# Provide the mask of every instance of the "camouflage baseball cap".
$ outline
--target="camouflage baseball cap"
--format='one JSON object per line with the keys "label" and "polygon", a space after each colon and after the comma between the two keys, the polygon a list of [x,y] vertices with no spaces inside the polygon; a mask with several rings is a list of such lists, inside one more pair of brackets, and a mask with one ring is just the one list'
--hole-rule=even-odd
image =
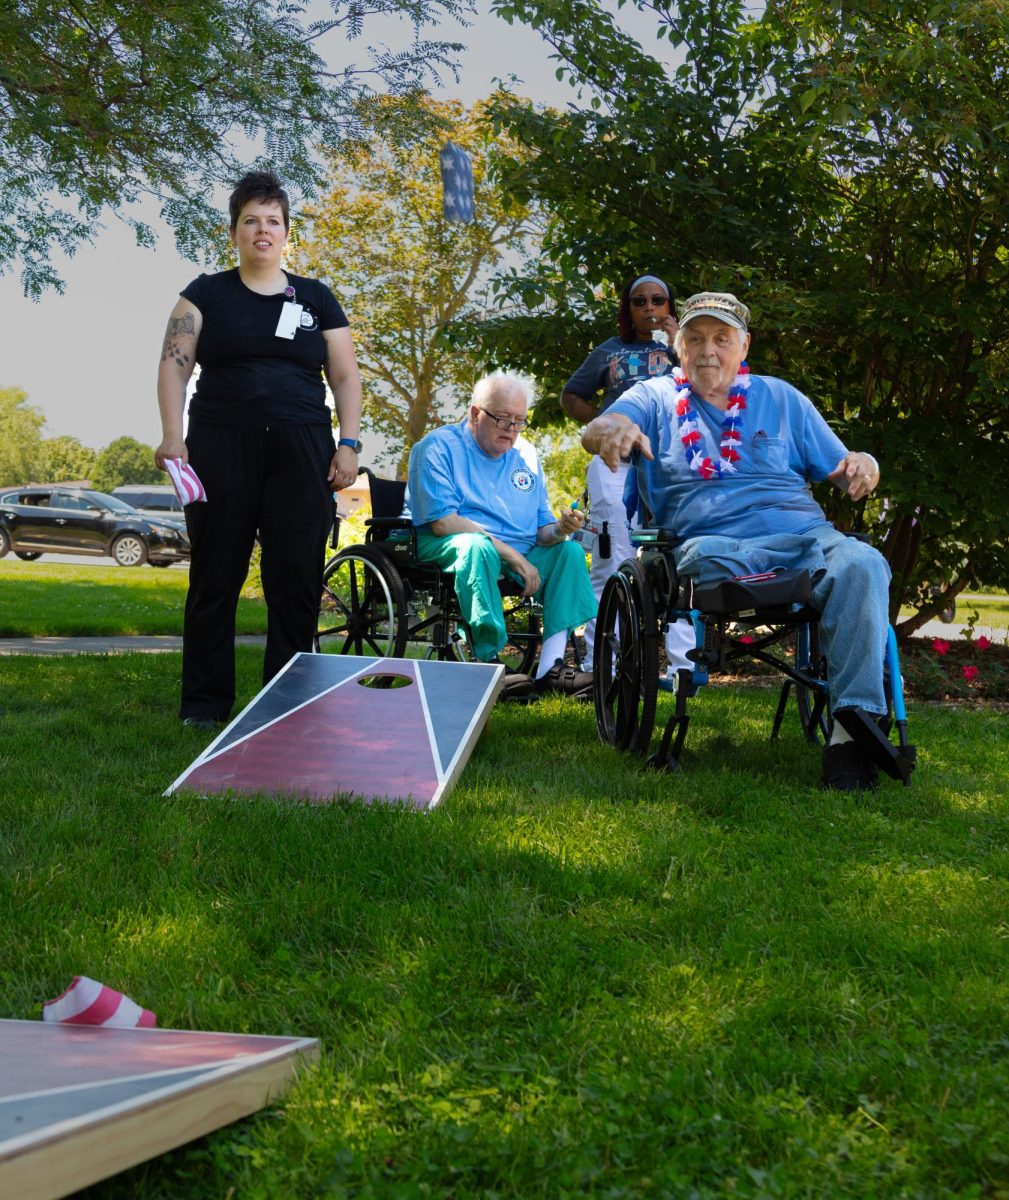
{"label": "camouflage baseball cap", "polygon": [[750,310],[731,293],[702,292],[692,295],[682,303],[679,321],[681,328],[698,316],[711,316],[733,327],[746,331],[750,317]]}

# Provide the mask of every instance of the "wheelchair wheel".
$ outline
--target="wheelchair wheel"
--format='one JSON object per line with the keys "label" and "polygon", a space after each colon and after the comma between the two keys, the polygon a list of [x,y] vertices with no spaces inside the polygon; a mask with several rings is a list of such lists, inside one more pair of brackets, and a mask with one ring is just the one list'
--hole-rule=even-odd
{"label": "wheelchair wheel", "polygon": [[[801,727],[808,741],[814,744],[824,744],[829,736],[830,714],[826,698],[813,689],[795,684],[795,692]],[[819,679],[826,680],[826,665],[821,651],[819,626],[815,623],[809,623],[796,628],[795,663],[796,669]]]}
{"label": "wheelchair wheel", "polygon": [[654,724],[658,681],[658,659],[659,631],[654,602],[645,571],[639,560],[624,561],[606,583],[600,602],[594,649],[594,696],[598,731],[603,741],[617,748],[645,754],[648,749]]}
{"label": "wheelchair wheel", "polygon": [[402,657],[407,642],[406,602],[403,582],[396,567],[385,554],[366,545],[353,545],[343,550],[326,565],[315,646],[319,652],[387,657]]}

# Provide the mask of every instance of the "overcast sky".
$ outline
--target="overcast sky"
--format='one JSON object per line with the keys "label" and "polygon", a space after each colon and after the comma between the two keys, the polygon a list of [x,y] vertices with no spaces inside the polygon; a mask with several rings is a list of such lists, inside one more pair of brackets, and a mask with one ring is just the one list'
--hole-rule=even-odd
{"label": "overcast sky", "polygon": [[[3,332],[0,353],[0,386],[21,386],[46,416],[45,436],[72,435],[98,449],[121,435],[129,435],[153,446],[161,440],[155,393],[156,368],[167,318],[181,288],[203,268],[178,256],[171,233],[163,229],[156,250],[137,248],[130,230],[110,215],[93,246],[83,247],[72,260],[58,263],[68,288],[62,296],[50,292],[37,304],[23,298],[16,273],[0,277],[0,314]],[[458,98],[469,104],[491,93],[493,78],[513,73],[523,81],[517,90],[537,101],[563,106],[574,95],[570,87],[557,81],[548,48],[538,34],[522,26],[511,26],[486,12],[486,0],[478,0],[484,12],[467,30],[446,26],[431,35],[466,43],[460,84],[447,83],[439,98]],[[638,28],[639,40],[648,39],[648,27]]]}

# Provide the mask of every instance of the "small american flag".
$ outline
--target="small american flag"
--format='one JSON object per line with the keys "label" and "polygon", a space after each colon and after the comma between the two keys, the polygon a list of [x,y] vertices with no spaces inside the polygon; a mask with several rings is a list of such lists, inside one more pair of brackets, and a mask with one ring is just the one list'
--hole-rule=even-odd
{"label": "small american flag", "polygon": [[440,152],[440,166],[443,189],[443,213],[446,220],[464,223],[472,223],[474,216],[474,186],[472,164],[469,153],[449,141]]}

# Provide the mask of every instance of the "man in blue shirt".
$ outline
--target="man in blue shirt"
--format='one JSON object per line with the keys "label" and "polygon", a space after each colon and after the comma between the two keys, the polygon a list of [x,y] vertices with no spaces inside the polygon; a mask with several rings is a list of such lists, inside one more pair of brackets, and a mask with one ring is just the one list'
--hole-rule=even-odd
{"label": "man in blue shirt", "polygon": [[[750,376],[744,360],[750,343],[748,308],[730,293],[704,293],[691,296],[684,304],[675,345],[681,366],[668,377],[636,384],[585,429],[582,445],[613,469],[637,451],[639,487],[656,525],[673,530],[678,539],[674,557],[679,572],[703,584],[783,568],[808,567],[814,580],[813,603],[821,612],[821,638],[828,665],[831,711],[860,710],[874,716],[884,715],[883,664],[888,618],[889,568],[877,550],[834,529],[813,497],[809,483],[829,479],[855,501],[867,496],[879,482],[879,466],[870,454],[849,452],[805,396],[779,378]],[[874,787],[876,766],[844,729],[843,719],[835,722],[823,760],[824,785],[846,791]]]}
{"label": "man in blue shirt", "polygon": [[583,526],[582,512],[566,508],[556,520],[549,508],[545,484],[537,463],[514,445],[526,423],[528,396],[524,383],[517,376],[494,374],[477,382],[466,419],[431,432],[412,448],[409,465],[407,505],[416,528],[419,556],[452,574],[462,617],[470,629],[476,659],[493,662],[507,641],[498,580],[503,571],[521,584],[524,596],[536,596],[543,605],[544,640],[534,685],[536,691],[557,690],[575,694],[591,689],[592,675],[564,666],[564,651],[570,631],[593,617],[597,608],[582,549],[567,536]]}

